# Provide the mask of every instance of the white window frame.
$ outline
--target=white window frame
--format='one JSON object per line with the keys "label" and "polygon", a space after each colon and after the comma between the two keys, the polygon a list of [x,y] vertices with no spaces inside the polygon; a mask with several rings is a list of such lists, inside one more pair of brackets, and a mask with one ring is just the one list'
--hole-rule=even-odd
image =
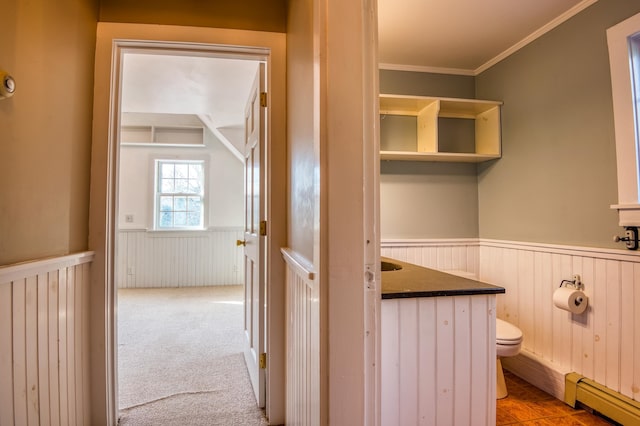
{"label": "white window frame", "polygon": [[607,30],[607,37],[610,63],[614,117],[618,182],[618,203],[610,207],[619,211],[619,226],[640,226],[639,170],[640,162],[639,158],[640,152],[638,145],[635,101],[634,97],[640,96],[640,87],[634,87],[634,76],[632,75],[630,38],[640,32],[640,12],[612,27]]}
{"label": "white window frame", "polygon": [[[208,189],[209,185],[208,178],[208,159],[200,157],[187,157],[160,156],[152,158],[153,167],[151,168],[152,172],[153,188],[152,201],[153,210],[152,219],[152,230],[160,232],[191,231],[199,231],[206,230],[208,225]],[[160,176],[160,163],[197,163],[202,165],[203,169],[203,191],[201,195],[202,213],[202,225],[197,227],[191,226],[172,227],[170,228],[160,227],[159,220],[160,222],[160,196],[162,195],[159,188]]]}

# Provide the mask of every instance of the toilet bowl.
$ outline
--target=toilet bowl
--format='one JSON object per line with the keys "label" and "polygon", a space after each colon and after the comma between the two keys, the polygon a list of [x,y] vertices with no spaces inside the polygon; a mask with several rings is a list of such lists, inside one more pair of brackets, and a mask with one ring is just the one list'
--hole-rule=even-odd
{"label": "toilet bowl", "polygon": [[496,395],[497,399],[505,398],[508,394],[505,383],[504,376],[500,359],[503,357],[508,357],[517,355],[520,351],[523,336],[521,330],[517,327],[503,320],[496,318],[496,345],[497,363],[496,367],[497,375],[497,380]]}

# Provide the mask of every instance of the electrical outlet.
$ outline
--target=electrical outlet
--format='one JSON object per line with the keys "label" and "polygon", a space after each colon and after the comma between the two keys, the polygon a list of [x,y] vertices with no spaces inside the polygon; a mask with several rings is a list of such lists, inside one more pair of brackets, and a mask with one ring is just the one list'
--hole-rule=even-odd
{"label": "electrical outlet", "polygon": [[129,214],[125,215],[125,222],[129,223],[133,223],[134,222],[134,218],[133,214]]}

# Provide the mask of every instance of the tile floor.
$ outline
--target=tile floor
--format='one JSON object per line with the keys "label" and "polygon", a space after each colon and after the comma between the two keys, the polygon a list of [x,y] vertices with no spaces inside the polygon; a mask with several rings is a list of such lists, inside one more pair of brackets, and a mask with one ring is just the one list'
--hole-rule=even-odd
{"label": "tile floor", "polygon": [[574,409],[557,399],[505,370],[505,378],[509,395],[505,398],[497,401],[497,415],[496,422],[497,426],[505,425],[552,426],[568,425],[575,426],[607,426],[616,424],[581,409]]}

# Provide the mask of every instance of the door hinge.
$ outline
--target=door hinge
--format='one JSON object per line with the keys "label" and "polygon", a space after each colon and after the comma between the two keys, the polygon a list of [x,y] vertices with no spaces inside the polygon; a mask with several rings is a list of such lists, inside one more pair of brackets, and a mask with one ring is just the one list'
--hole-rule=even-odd
{"label": "door hinge", "polygon": [[262,236],[266,236],[267,234],[267,221],[264,221],[264,220],[260,222],[260,235]]}
{"label": "door hinge", "polygon": [[261,92],[260,95],[260,106],[263,107],[267,107],[267,93],[265,92]]}
{"label": "door hinge", "polygon": [[266,369],[267,359],[266,353],[261,353],[259,359],[259,365],[260,369]]}

